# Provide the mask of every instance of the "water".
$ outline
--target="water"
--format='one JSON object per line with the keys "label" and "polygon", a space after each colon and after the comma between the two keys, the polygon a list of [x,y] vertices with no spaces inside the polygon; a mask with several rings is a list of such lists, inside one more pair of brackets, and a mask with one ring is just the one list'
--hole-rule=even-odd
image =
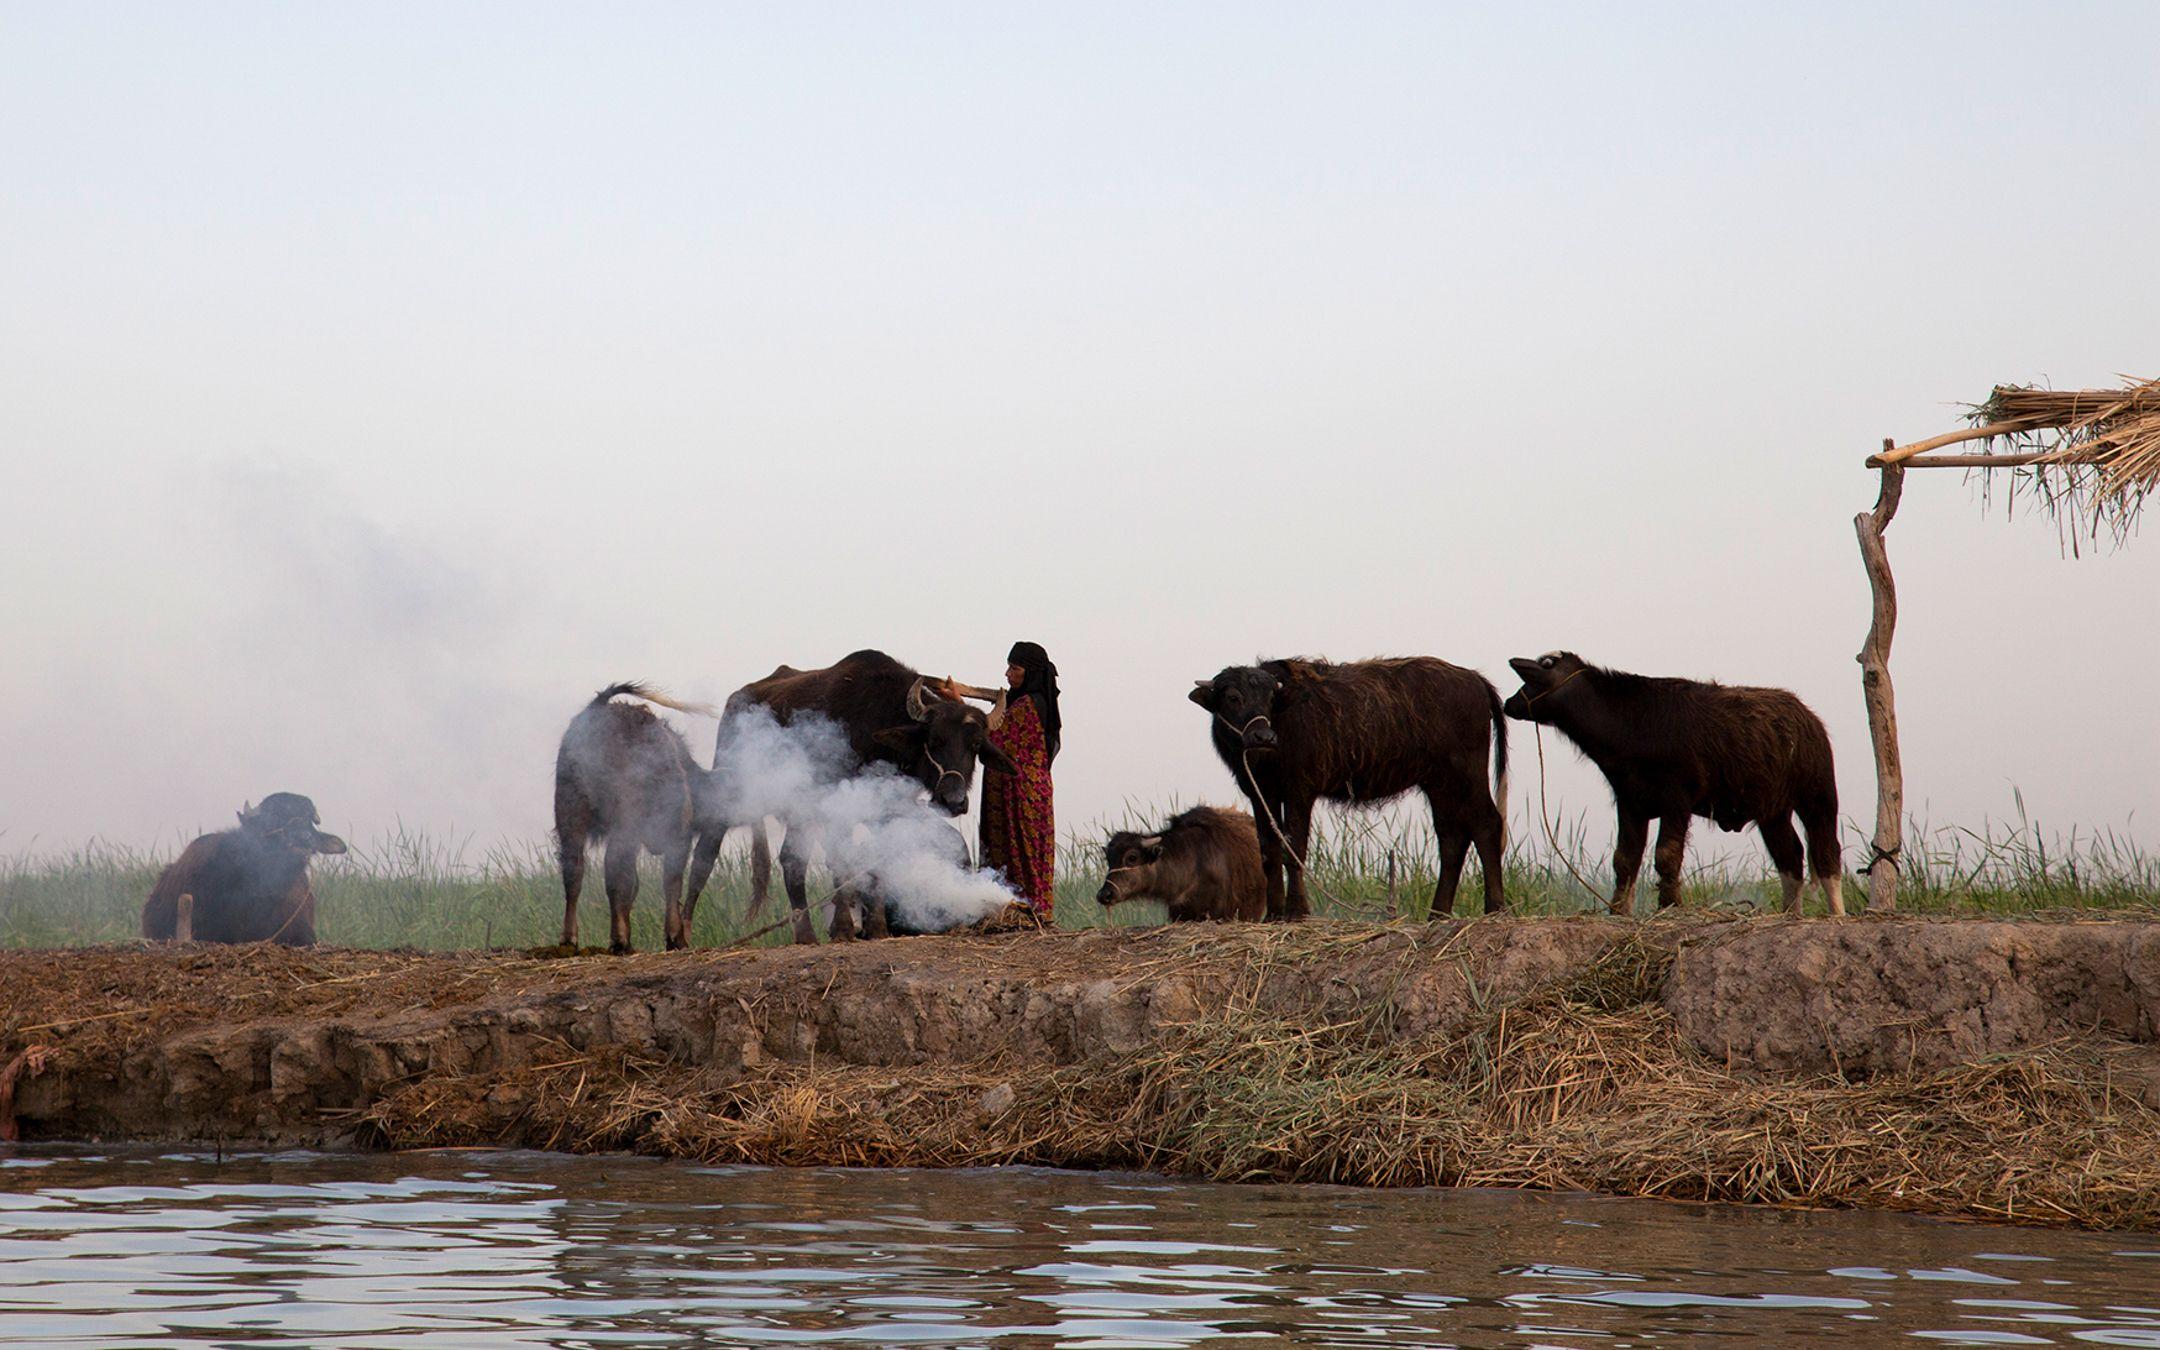
{"label": "water", "polygon": [[2160,1239],[2004,1229],[1877,1215],[1809,1214],[1534,1194],[1186,1184],[1148,1177],[1009,1170],[956,1173],[714,1168],[630,1158],[501,1153],[211,1155],[41,1146],[0,1152],[0,1345],[13,1346],[295,1345],[351,1347],[576,1347],[753,1344],[1175,1346],[1220,1342],[1361,1346],[1617,1347],[1710,1340],[1781,1344],[1805,1337],[1867,1344],[2160,1346]]}

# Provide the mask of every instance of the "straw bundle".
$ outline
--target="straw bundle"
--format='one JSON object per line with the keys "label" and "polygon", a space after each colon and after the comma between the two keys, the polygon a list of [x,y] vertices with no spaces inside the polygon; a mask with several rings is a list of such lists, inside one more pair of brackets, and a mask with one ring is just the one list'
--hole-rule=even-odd
{"label": "straw bundle", "polygon": [[2012,453],[2030,458],[2015,467],[2020,482],[2034,490],[2041,509],[2057,522],[2074,548],[2079,535],[2095,539],[2105,532],[2119,542],[2134,528],[2146,496],[2160,481],[2160,380],[2129,379],[2119,390],[2053,390],[2033,387],[1999,386],[1970,415],[1976,426],[2001,428],[1990,440],[2006,440]]}

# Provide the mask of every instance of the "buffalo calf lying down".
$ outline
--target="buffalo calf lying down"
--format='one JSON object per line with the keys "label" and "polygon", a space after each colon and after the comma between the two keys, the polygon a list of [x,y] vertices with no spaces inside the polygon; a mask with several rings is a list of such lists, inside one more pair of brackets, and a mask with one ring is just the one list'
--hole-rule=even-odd
{"label": "buffalo calf lying down", "polygon": [[1266,888],[1255,821],[1244,811],[1202,805],[1177,813],[1155,834],[1118,830],[1106,845],[1106,877],[1095,898],[1106,907],[1132,900],[1158,900],[1165,904],[1171,922],[1210,920],[1260,920],[1266,916]]}
{"label": "buffalo calf lying down", "polygon": [[316,829],[321,819],[309,797],[282,791],[238,812],[238,828],[198,837],[160,874],[142,910],[141,931],[146,939],[237,943],[269,941],[298,947],[315,943],[315,898],[308,882],[308,867],[315,854],[345,854],[345,841]]}
{"label": "buffalo calf lying down", "polygon": [[610,950],[619,954],[631,951],[631,913],[638,889],[637,863],[641,847],[661,857],[665,945],[671,950],[687,946],[694,904],[682,904],[685,873],[696,830],[711,822],[713,791],[709,775],[695,762],[680,734],[641,703],[615,702],[618,694],[686,712],[711,715],[711,709],[673,701],[646,686],[624,682],[601,689],[567,726],[557,756],[554,803],[558,855],[564,890],[563,946],[578,945],[578,905],[590,842],[605,839],[604,878],[610,909]]}
{"label": "buffalo calf lying down", "polygon": [[1554,727],[1599,768],[1611,785],[1618,813],[1613,912],[1630,912],[1649,821],[1660,823],[1655,856],[1660,908],[1676,903],[1691,816],[1705,816],[1731,832],[1755,823],[1783,883],[1785,908],[1797,913],[1803,882],[1803,847],[1792,821],[1797,814],[1805,833],[1805,861],[1834,915],[1843,913],[1834,768],[1829,736],[1821,720],[1790,691],[1629,674],[1591,666],[1572,652],[1510,660],[1524,684],[1505,704],[1508,716]]}
{"label": "buffalo calf lying down", "polygon": [[[1503,908],[1501,858],[1504,847],[1507,743],[1499,693],[1479,674],[1435,657],[1379,659],[1339,664],[1311,659],[1268,660],[1252,666],[1226,668],[1211,679],[1196,681],[1189,698],[1212,715],[1212,741],[1219,756],[1253,804],[1266,889],[1266,918],[1301,920],[1308,912],[1304,866],[1315,802],[1380,803],[1416,789],[1428,800],[1441,864],[1430,911],[1435,919],[1451,911],[1466,853],[1474,845],[1481,861],[1486,912]],[[1484,762],[1490,752],[1493,782],[1488,789]]]}

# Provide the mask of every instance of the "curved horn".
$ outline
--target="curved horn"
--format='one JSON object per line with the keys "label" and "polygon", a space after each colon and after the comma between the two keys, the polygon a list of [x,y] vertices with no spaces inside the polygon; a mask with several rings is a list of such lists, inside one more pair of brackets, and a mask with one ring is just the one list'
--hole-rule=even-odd
{"label": "curved horn", "polygon": [[1006,691],[999,691],[994,704],[986,715],[988,731],[995,732],[1000,730],[1006,718],[1008,709]]}
{"label": "curved horn", "polygon": [[1164,836],[1159,834],[1142,837],[1138,842],[1140,846],[1148,848],[1160,847],[1163,841]]}
{"label": "curved horn", "polygon": [[910,687],[906,701],[906,710],[911,719],[918,722],[927,720],[930,714],[929,695],[927,691],[929,682],[927,677],[918,676]]}

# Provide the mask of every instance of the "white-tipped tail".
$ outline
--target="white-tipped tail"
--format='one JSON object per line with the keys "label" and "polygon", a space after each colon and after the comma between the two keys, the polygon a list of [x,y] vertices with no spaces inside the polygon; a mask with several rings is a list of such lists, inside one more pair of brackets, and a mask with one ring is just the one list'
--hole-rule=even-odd
{"label": "white-tipped tail", "polygon": [[719,711],[708,704],[678,700],[658,689],[640,682],[631,681],[610,685],[597,693],[594,702],[605,702],[619,695],[626,695],[683,713],[718,719]]}

